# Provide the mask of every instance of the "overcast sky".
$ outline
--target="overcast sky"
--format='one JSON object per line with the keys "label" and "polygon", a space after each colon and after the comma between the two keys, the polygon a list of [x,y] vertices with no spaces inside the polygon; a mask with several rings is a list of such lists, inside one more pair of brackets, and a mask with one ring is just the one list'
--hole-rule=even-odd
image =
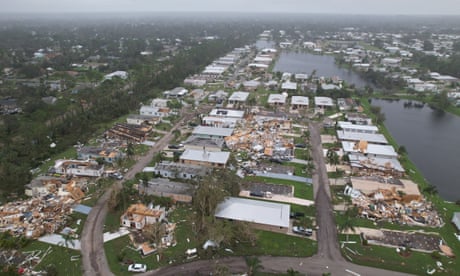
{"label": "overcast sky", "polygon": [[115,12],[182,11],[203,12],[216,11],[239,12],[276,12],[315,13],[354,14],[439,14],[460,15],[460,0],[345,0],[0,0],[0,12],[6,13],[29,12],[36,13],[53,12]]}

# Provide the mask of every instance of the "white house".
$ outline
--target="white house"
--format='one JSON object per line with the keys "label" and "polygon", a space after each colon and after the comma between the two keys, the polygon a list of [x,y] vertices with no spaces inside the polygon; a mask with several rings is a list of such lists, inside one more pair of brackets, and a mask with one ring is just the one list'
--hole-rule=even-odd
{"label": "white house", "polygon": [[316,109],[317,108],[329,108],[334,106],[334,104],[332,98],[327,97],[323,97],[317,96],[318,97],[314,97],[314,101]]}
{"label": "white house", "polygon": [[132,204],[127,210],[120,218],[120,222],[122,226],[133,228],[138,230],[142,230],[145,226],[157,223],[162,221],[165,217],[165,208],[160,208],[160,206],[156,206],[155,208],[150,208],[142,204]]}
{"label": "white house", "polygon": [[229,97],[228,102],[230,104],[244,104],[248,98],[249,97],[249,93],[248,92],[236,91]]}
{"label": "white house", "polygon": [[108,74],[104,76],[104,80],[111,80],[115,77],[116,77],[120,78],[124,80],[128,78],[128,73],[125,71],[115,71],[115,72]]}
{"label": "white house", "polygon": [[283,94],[270,94],[268,99],[267,102],[268,104],[273,105],[284,105],[286,102],[287,96]]}
{"label": "white house", "polygon": [[221,203],[217,207],[215,213],[215,217],[223,219],[242,221],[251,223],[252,226],[266,230],[280,232],[287,232],[290,220],[290,205],[264,201],[232,197],[228,197]]}
{"label": "white house", "polygon": [[291,105],[293,109],[295,109],[308,108],[309,104],[309,99],[308,97],[300,96],[292,96],[291,101]]}

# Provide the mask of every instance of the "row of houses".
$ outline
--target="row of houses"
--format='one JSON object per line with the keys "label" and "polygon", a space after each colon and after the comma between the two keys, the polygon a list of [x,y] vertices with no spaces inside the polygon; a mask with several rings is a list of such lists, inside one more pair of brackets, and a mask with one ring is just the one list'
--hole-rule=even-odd
{"label": "row of houses", "polygon": [[370,174],[374,174],[399,177],[403,176],[405,172],[402,166],[398,160],[398,154],[379,131],[378,127],[368,124],[371,120],[361,115],[357,116],[352,114],[347,117],[354,121],[365,122],[367,124],[357,124],[350,121],[341,121],[337,122],[338,129],[337,136],[341,142],[343,153],[347,155],[349,160],[352,171],[354,173],[366,175]]}

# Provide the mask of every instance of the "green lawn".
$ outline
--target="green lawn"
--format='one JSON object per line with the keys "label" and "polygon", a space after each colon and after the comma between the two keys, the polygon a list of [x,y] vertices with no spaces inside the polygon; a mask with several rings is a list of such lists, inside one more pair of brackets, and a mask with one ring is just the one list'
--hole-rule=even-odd
{"label": "green lawn", "polygon": [[[342,254],[348,259],[357,264],[368,266],[376,267],[389,270],[395,270],[416,275],[426,275],[426,271],[428,267],[434,268],[436,265],[436,260],[429,254],[412,251],[408,257],[402,256],[397,253],[395,248],[391,248],[372,245],[362,246],[359,235],[350,235],[348,240],[358,242],[355,244],[346,244],[342,250]],[[458,275],[459,264],[455,260],[445,257],[441,257],[440,261],[442,262],[445,269],[443,272],[438,271],[435,275]],[[339,235],[339,240],[344,241],[346,240],[346,235]],[[360,254],[354,254],[344,248],[346,247]]]}
{"label": "green lawn", "polygon": [[294,196],[300,198],[311,200],[313,200],[313,186],[310,184],[299,182],[289,180],[277,179],[259,176],[250,176],[245,178],[246,181],[259,182],[263,182],[275,184],[287,185],[294,186]]}
{"label": "green lawn", "polygon": [[71,256],[75,256],[80,255],[80,252],[62,247],[58,246],[52,245],[38,241],[34,241],[21,250],[23,252],[38,250],[42,250],[41,258],[44,252],[51,246],[50,254],[43,258],[41,262],[35,267],[35,271],[43,270],[50,264],[55,266],[59,275],[79,276],[83,274],[81,270],[81,257],[76,261],[70,261]]}
{"label": "green lawn", "polygon": [[241,255],[245,256],[258,255],[284,256],[301,257],[307,257],[311,256],[317,252],[317,242],[309,239],[295,236],[291,236],[284,234],[258,230],[257,233],[258,238],[257,243],[254,247],[250,245],[240,244],[236,247],[232,249],[235,253],[234,255]]}
{"label": "green lawn", "polygon": [[295,158],[304,160],[308,160],[310,156],[309,151],[306,149],[302,149],[296,148],[294,152],[294,154]]}

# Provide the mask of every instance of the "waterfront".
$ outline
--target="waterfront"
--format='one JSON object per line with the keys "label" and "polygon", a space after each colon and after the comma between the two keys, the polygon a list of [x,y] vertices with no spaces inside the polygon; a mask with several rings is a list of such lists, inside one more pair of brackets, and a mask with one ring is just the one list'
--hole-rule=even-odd
{"label": "waterfront", "polygon": [[323,76],[327,78],[337,76],[350,84],[355,84],[356,87],[362,88],[366,86],[367,82],[354,71],[341,68],[336,65],[334,56],[328,55],[319,55],[303,52],[290,52],[282,51],[274,67],[273,71],[277,71],[295,73],[305,73],[309,75],[315,70],[317,78]]}
{"label": "waterfront", "polygon": [[407,150],[409,157],[420,170],[428,181],[432,184],[436,186],[441,197],[450,201],[455,201],[460,199],[460,189],[458,188],[460,184],[460,151],[458,134],[460,133],[460,117],[441,111],[432,109],[426,105],[421,108],[405,106],[404,104],[408,100],[390,101],[386,100],[372,99],[372,105],[376,105],[381,107],[386,116],[385,125],[399,145],[403,145]]}

